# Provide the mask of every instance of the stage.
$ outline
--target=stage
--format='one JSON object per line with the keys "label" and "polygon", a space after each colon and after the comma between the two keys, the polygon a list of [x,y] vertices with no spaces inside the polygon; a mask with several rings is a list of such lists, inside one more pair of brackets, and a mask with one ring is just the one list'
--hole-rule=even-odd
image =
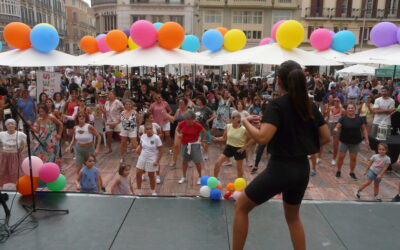
{"label": "stage", "polygon": [[[71,193],[38,193],[38,207],[69,209],[69,214],[38,212],[32,217],[38,227],[11,236],[5,243],[0,243],[0,249],[18,250],[23,249],[53,250],[108,249],[156,249],[169,250],[185,249],[195,250],[216,249],[221,250],[230,249],[234,208],[234,201],[221,201],[217,202],[206,199],[187,197],[128,197],[105,195],[91,195]],[[304,201],[301,212],[307,238],[307,249],[330,249],[334,250],[347,249],[373,250],[380,249],[400,249],[400,241],[398,236],[400,231],[400,203],[390,203],[322,201]],[[289,234],[284,218],[281,200],[273,200],[253,210],[250,218],[250,229],[246,249],[252,250],[263,249],[292,249]],[[11,224],[25,214],[21,204],[30,204],[30,198],[17,196],[12,209]],[[4,219],[4,213],[0,207],[0,219]],[[9,207],[14,193],[10,193]]]}

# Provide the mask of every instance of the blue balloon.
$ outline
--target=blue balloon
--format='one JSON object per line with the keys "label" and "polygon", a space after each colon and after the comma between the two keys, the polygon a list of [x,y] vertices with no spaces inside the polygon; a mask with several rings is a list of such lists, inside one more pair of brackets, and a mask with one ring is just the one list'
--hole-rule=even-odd
{"label": "blue balloon", "polygon": [[211,30],[207,30],[202,36],[202,42],[204,47],[209,50],[214,52],[220,50],[223,44],[224,40],[222,35],[219,31],[214,29],[209,29]]}
{"label": "blue balloon", "polygon": [[153,24],[156,28],[157,32],[163,24],[164,23],[158,22],[157,22]]}
{"label": "blue balloon", "polygon": [[220,190],[217,188],[213,188],[210,193],[210,198],[213,200],[220,200],[222,195],[221,190]]}
{"label": "blue balloon", "polygon": [[128,38],[129,38],[130,34],[130,29],[125,29],[121,30],[123,31]]}
{"label": "blue balloon", "polygon": [[350,50],[354,47],[356,40],[356,38],[353,32],[346,30],[344,30],[339,32],[334,35],[333,40],[331,47],[335,50],[342,53],[346,52]]}
{"label": "blue balloon", "polygon": [[207,183],[209,176],[202,176],[200,180],[202,186],[207,186],[208,184]]}
{"label": "blue balloon", "polygon": [[100,34],[96,36],[96,40],[99,40],[101,37],[106,36],[105,34]]}
{"label": "blue balloon", "polygon": [[0,42],[0,51],[2,51],[2,46],[3,48],[2,43],[2,42]]}
{"label": "blue balloon", "polygon": [[194,52],[198,51],[200,48],[200,40],[194,35],[186,35],[184,40],[181,46],[182,49],[187,51]]}
{"label": "blue balloon", "polygon": [[52,27],[48,25],[36,25],[32,30],[30,34],[30,40],[34,48],[39,51],[45,53],[57,48],[57,47],[59,43],[59,36],[57,30],[56,30]]}
{"label": "blue balloon", "polygon": [[269,43],[270,44],[274,44],[275,43],[273,39],[271,39]]}

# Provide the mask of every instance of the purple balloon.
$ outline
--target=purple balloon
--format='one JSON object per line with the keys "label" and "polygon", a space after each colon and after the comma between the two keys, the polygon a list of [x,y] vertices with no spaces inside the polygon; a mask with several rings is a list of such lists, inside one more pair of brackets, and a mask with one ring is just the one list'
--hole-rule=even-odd
{"label": "purple balloon", "polygon": [[335,37],[335,32],[333,31],[329,31],[333,39],[334,35]]}
{"label": "purple balloon", "polygon": [[130,29],[123,29],[123,31],[126,35],[128,38],[130,35]]}
{"label": "purple balloon", "polygon": [[400,42],[400,27],[397,31],[397,40],[399,44]]}
{"label": "purple balloon", "polygon": [[374,45],[378,47],[383,47],[392,45],[397,43],[398,39],[397,38],[397,32],[398,28],[397,27],[394,23],[388,22],[383,22],[376,24],[372,29],[370,34],[370,38]]}

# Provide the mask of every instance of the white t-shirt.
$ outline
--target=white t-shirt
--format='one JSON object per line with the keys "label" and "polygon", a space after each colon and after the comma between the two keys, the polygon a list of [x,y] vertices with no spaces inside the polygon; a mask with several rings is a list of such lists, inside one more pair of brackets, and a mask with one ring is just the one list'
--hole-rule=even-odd
{"label": "white t-shirt", "polygon": [[[156,123],[152,123],[153,132],[156,136],[158,134],[158,130],[162,128]],[[139,134],[144,134],[145,132],[144,125],[141,125],[139,128]]]}
{"label": "white t-shirt", "polygon": [[18,133],[18,148],[26,144],[26,138],[27,136],[22,132],[16,132],[14,134],[10,134],[6,131],[2,131],[4,132],[0,132],[0,143],[2,144],[2,148],[4,152],[10,152],[14,153],[17,152],[17,133]]}
{"label": "white t-shirt", "polygon": [[148,137],[147,134],[143,134],[140,138],[142,150],[138,160],[140,161],[151,162],[155,162],[157,158],[158,154],[158,147],[162,146],[162,144],[161,140],[159,136],[155,134],[154,133],[152,137]]}
{"label": "white t-shirt", "polygon": [[106,111],[106,121],[108,122],[112,122],[116,121],[120,119],[120,114],[124,106],[123,105],[117,98],[116,101],[115,99],[111,105],[110,106],[110,101],[107,101],[104,106]]}
{"label": "white t-shirt", "polygon": [[383,170],[385,166],[386,165],[391,163],[391,159],[386,155],[382,157],[378,154],[375,154],[369,159],[374,162],[373,163],[370,168],[370,170],[374,172],[375,174],[379,175]]}
{"label": "white t-shirt", "polygon": [[[374,104],[374,108],[383,109],[390,109],[395,107],[395,103],[393,99],[389,97],[389,98],[384,99],[383,97],[380,97],[376,99]],[[374,115],[373,124],[379,125],[383,120],[385,120],[387,125],[391,125],[391,120],[389,115],[387,114],[376,114]]]}

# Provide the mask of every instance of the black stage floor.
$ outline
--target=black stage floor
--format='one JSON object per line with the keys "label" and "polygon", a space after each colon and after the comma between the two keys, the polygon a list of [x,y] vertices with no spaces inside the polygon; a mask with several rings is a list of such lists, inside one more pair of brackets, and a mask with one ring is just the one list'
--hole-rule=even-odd
{"label": "black stage floor", "polygon": [[[65,215],[54,213],[38,212],[31,218],[37,222],[37,228],[19,232],[0,245],[0,249],[76,250],[99,249],[151,249],[174,250],[181,249],[200,250],[209,249],[224,250],[230,248],[234,203],[230,201],[215,202],[199,198],[184,198],[124,197],[104,195],[92,195],[61,193],[38,193],[38,203],[40,207],[69,209],[70,213]],[[400,203],[344,202],[330,202],[304,201],[301,213],[306,232],[308,249],[342,249],[379,250],[400,249]],[[254,210],[250,217],[250,229],[246,249],[252,250],[263,249],[292,249],[289,234],[284,218],[281,201],[271,201]],[[11,224],[25,214],[21,204],[29,204],[29,199],[17,197],[13,206]],[[4,213],[0,210],[0,219],[4,219]]]}

